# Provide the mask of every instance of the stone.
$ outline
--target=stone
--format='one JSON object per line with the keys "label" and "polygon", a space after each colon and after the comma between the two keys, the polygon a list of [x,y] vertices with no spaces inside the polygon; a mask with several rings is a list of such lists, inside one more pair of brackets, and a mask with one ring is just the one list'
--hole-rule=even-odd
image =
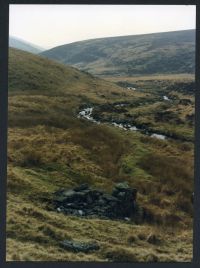
{"label": "stone", "polygon": [[116,198],[113,196],[106,194],[104,194],[103,197],[103,199],[107,201],[108,202],[117,202],[118,201],[117,198]]}
{"label": "stone", "polygon": [[130,188],[127,182],[125,182],[116,184],[113,190],[112,195],[92,188],[85,184],[79,186],[73,189],[58,191],[54,194],[54,203],[57,211],[61,212],[60,208],[62,207],[62,211],[66,214],[77,216],[96,216],[102,218],[121,219],[130,218],[134,215],[136,216],[137,209],[136,198],[137,190]]}
{"label": "stone", "polygon": [[70,190],[66,191],[63,191],[62,195],[67,198],[70,197],[74,196],[75,193],[74,190]]}
{"label": "stone", "polygon": [[70,240],[64,240],[64,241],[60,243],[61,247],[63,247],[65,249],[75,252],[82,252],[87,253],[93,251],[99,250],[100,248],[98,244],[94,242],[90,242],[90,243],[76,241]]}
{"label": "stone", "polygon": [[90,204],[93,202],[92,198],[90,197],[92,196],[87,196],[87,203]]}

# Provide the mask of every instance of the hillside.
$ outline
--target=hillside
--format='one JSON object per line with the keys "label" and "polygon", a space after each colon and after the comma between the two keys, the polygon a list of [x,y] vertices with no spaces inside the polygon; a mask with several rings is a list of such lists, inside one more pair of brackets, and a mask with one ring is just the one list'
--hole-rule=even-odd
{"label": "hillside", "polygon": [[33,44],[21,39],[14,37],[10,36],[9,39],[9,47],[15,48],[18,49],[29,52],[34,54],[38,54],[45,50],[45,49]]}
{"label": "hillside", "polygon": [[[118,262],[153,262],[192,261],[192,218],[193,210],[191,199],[193,188],[193,118],[194,108],[193,81],[190,77],[184,80],[179,76],[163,80],[136,80],[137,90],[126,89],[71,67],[63,65],[33,54],[10,48],[9,59],[9,93],[8,144],[7,215],[7,261],[95,261]],[[69,190],[83,183],[88,183],[90,187],[109,193],[116,184],[125,181],[133,188],[138,190],[138,211],[133,219],[114,220],[101,218],[67,215],[56,209],[53,203],[54,193],[63,189]],[[75,252],[62,248],[61,243],[66,239],[85,242],[97,242],[100,250],[87,253]],[[121,124],[140,124],[146,131],[125,130],[115,126]],[[80,116],[87,107],[92,107],[96,122]],[[166,135],[167,139],[158,139],[154,134]],[[172,101],[163,101],[163,95],[168,96]]]}
{"label": "hillside", "polygon": [[128,36],[102,38],[77,42],[56,47],[52,49],[43,52],[42,55],[51,59],[57,60],[62,63],[71,65],[99,76],[128,76],[164,73],[168,74],[181,73],[194,73],[195,67],[195,30],[186,30],[182,31],[170,32]]}

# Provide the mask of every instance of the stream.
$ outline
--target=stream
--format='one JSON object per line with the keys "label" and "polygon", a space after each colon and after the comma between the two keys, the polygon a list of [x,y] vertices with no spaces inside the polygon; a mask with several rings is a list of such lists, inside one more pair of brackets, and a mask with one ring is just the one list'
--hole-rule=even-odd
{"label": "stream", "polygon": [[[139,131],[151,137],[159,139],[164,140],[167,138],[166,136],[158,133],[149,133],[146,129],[137,127],[133,125],[125,123],[110,122],[110,124],[116,127],[120,128],[124,130],[135,131]],[[93,118],[92,113],[94,108],[92,107],[89,107],[85,108],[78,113],[78,118],[84,118],[88,120],[89,121],[93,122],[97,124],[102,124],[104,123],[99,120],[97,120]],[[125,106],[124,104],[123,106]]]}

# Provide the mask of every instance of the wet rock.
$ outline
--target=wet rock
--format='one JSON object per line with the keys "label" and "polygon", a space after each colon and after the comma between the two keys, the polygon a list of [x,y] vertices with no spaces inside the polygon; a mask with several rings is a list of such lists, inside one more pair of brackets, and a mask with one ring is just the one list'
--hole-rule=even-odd
{"label": "wet rock", "polygon": [[87,253],[92,251],[99,250],[100,248],[98,244],[94,242],[86,243],[87,242],[76,241],[68,240],[64,240],[64,241],[60,243],[61,247],[63,247],[65,249],[75,252],[82,252]]}

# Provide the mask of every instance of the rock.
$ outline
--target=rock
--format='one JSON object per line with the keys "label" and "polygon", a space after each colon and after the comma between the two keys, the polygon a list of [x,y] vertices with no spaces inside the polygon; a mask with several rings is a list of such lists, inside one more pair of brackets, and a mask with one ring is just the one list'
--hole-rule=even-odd
{"label": "rock", "polygon": [[66,191],[63,191],[62,195],[65,197],[68,197],[66,198],[74,196],[75,193],[74,190],[70,190]]}
{"label": "rock", "polygon": [[118,199],[119,203],[118,210],[120,211],[119,213],[125,217],[132,217],[135,210],[135,206],[136,196],[137,190],[135,189],[130,188],[126,182],[124,183],[120,183],[116,185],[112,193],[112,195]]}
{"label": "rock", "polygon": [[130,188],[131,187],[129,187],[127,182],[122,182],[124,183],[118,183],[115,187],[115,188],[121,190],[119,191],[123,190],[126,190]]}
{"label": "rock", "polygon": [[64,241],[60,243],[61,247],[63,247],[65,249],[75,252],[82,252],[87,253],[92,251],[99,250],[100,248],[98,244],[93,242],[88,243],[84,242],[81,242],[69,240],[64,240]]}
{"label": "rock", "polygon": [[66,197],[65,194],[67,191],[63,190],[59,190],[61,191],[58,191],[54,193],[55,197],[54,196],[54,201],[60,202],[60,203],[64,201]]}
{"label": "rock", "polygon": [[106,194],[104,194],[103,197],[104,200],[107,200],[105,201],[109,203],[112,202],[116,203],[118,200],[116,197]]}
{"label": "rock", "polygon": [[96,189],[91,189],[87,184],[83,184],[73,189],[58,191],[55,194],[54,203],[57,211],[60,212],[62,211],[66,214],[77,216],[97,216],[101,218],[122,219],[127,218],[131,218],[136,212],[136,196],[137,190],[129,187],[128,183],[124,182],[116,185],[113,190],[112,194],[105,193]]}
{"label": "rock", "polygon": [[113,196],[117,196],[118,194],[123,192],[126,193],[131,193],[134,200],[135,198],[136,200],[137,189],[133,188],[133,189],[129,187],[128,183],[126,182],[122,183],[118,183],[115,187],[113,191],[113,195],[112,193]]}
{"label": "rock", "polygon": [[91,195],[87,196],[87,203],[90,204],[94,201],[93,200],[91,196],[89,196]]}
{"label": "rock", "polygon": [[99,203],[100,206],[104,206],[106,204],[106,200],[101,198],[100,198],[98,203]]}

